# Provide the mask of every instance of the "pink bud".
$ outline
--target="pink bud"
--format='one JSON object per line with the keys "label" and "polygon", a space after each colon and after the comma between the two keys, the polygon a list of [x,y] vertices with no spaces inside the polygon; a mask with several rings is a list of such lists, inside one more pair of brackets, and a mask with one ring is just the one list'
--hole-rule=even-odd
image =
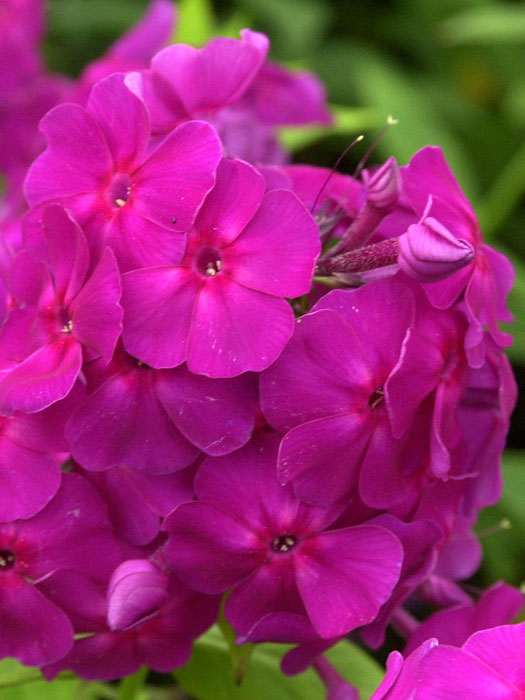
{"label": "pink bud", "polygon": [[397,203],[399,196],[401,187],[399,169],[394,158],[391,157],[380,167],[372,173],[367,172],[363,172],[363,180],[366,188],[367,196],[367,202],[382,211],[389,211],[393,209]]}
{"label": "pink bud", "polygon": [[474,257],[474,249],[468,241],[458,238],[433,217],[427,217],[417,224],[411,225],[405,234],[399,237],[399,246],[400,250],[398,262],[405,273],[420,282],[425,283],[435,282],[444,279],[463,267],[471,263]]}
{"label": "pink bud", "polygon": [[108,604],[107,621],[111,630],[120,631],[128,629],[154,616],[161,605],[167,597],[167,591],[168,577],[150,561],[145,559],[129,560],[120,565],[113,573],[108,588]]}

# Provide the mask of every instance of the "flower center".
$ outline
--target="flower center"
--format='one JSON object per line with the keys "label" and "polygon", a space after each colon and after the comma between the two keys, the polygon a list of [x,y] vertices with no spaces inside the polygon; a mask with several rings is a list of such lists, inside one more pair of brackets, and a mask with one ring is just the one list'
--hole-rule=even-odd
{"label": "flower center", "polygon": [[60,328],[61,333],[70,334],[73,329],[73,322],[69,315],[68,311],[63,308],[58,311],[58,319],[61,327]]}
{"label": "flower center", "polygon": [[291,535],[290,534],[279,536],[274,538],[271,543],[271,547],[274,552],[283,553],[287,552],[294,548],[298,544],[298,539],[295,535]]}
{"label": "flower center", "polygon": [[0,572],[10,570],[14,565],[15,561],[15,557],[14,553],[10,550],[0,550]]}
{"label": "flower center", "polygon": [[220,273],[223,268],[222,260],[219,251],[211,247],[207,246],[204,247],[198,252],[196,260],[196,268],[201,275],[212,277]]}
{"label": "flower center", "polygon": [[123,207],[129,199],[131,188],[131,180],[129,175],[124,173],[116,173],[113,177],[107,190],[107,197],[111,205],[115,207]]}
{"label": "flower center", "polygon": [[368,400],[368,404],[369,408],[374,409],[380,406],[384,401],[384,389],[381,385],[371,394]]}

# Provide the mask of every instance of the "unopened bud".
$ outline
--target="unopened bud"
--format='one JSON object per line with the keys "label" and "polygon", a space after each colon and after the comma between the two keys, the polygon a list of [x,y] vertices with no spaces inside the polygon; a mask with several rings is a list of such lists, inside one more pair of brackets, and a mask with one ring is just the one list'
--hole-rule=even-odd
{"label": "unopened bud", "polygon": [[111,578],[108,589],[108,604],[107,621],[111,630],[120,631],[128,629],[144,621],[154,615],[167,597],[167,591],[168,577],[150,561],[145,559],[138,559],[125,561],[115,570]]}
{"label": "unopened bud", "polygon": [[364,171],[362,176],[367,195],[367,202],[375,207],[385,213],[390,212],[396,206],[401,190],[401,185],[399,169],[395,160],[392,156],[380,167],[371,173]]}
{"label": "unopened bud", "polygon": [[438,221],[432,217],[427,217],[422,221],[409,227],[406,233],[399,237],[399,244],[400,252],[398,261],[401,268],[406,274],[422,283],[430,283],[445,279],[461,268],[471,263],[474,257],[474,248],[468,241],[456,237]]}

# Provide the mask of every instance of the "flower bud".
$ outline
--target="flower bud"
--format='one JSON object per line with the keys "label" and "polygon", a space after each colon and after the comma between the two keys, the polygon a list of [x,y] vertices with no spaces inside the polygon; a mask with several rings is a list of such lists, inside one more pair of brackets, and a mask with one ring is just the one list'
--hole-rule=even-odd
{"label": "flower bud", "polygon": [[113,572],[108,589],[108,604],[107,621],[111,630],[118,631],[126,630],[140,623],[153,616],[167,597],[167,591],[168,577],[150,561],[137,559],[124,562]]}
{"label": "flower bud", "polygon": [[401,187],[399,169],[394,158],[390,157],[381,167],[371,173],[365,171],[362,176],[365,185],[367,196],[367,203],[384,212],[391,211],[397,203],[399,196]]}
{"label": "flower bud", "polygon": [[474,249],[468,241],[456,237],[438,221],[432,217],[427,217],[420,222],[409,227],[406,233],[399,237],[399,245],[400,251],[398,261],[400,266],[406,274],[422,283],[430,283],[445,279],[461,268],[471,263],[474,257]]}

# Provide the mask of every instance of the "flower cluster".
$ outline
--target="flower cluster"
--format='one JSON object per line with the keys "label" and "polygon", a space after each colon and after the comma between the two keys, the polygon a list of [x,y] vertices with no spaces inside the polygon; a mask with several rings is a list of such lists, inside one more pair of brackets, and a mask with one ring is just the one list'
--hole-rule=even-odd
{"label": "flower cluster", "polygon": [[[0,156],[8,184],[1,211],[0,442],[0,595],[5,622],[0,629],[0,654],[42,668],[47,679],[68,668],[88,679],[117,679],[145,665],[164,673],[188,662],[194,640],[214,623],[225,595],[224,615],[240,642],[277,641],[298,645],[283,659],[283,671],[294,674],[313,664],[336,697],[356,697],[321,654],[354,630],[371,649],[381,645],[390,622],[408,639],[406,665],[395,655],[374,698],[408,698],[416,675],[426,698],[449,697],[432,690],[447,684],[442,668],[453,663],[466,680],[478,666],[513,699],[523,690],[523,652],[515,673],[501,650],[492,654],[494,639],[524,646],[521,626],[468,636],[477,630],[510,622],[523,604],[521,593],[501,583],[476,602],[459,584],[479,567],[480,548],[472,529],[480,509],[497,501],[501,488],[500,458],[515,398],[515,383],[503,349],[511,342],[498,323],[510,319],[505,302],[514,275],[507,259],[484,243],[475,216],[438,147],[423,148],[402,168],[392,158],[353,177],[310,166],[291,165],[278,141],[278,125],[329,122],[322,86],[312,74],[293,73],[267,60],[268,38],[246,29],[239,39],[217,38],[201,49],[179,44],[162,48],[171,32],[174,12],[168,0],[154,0],[145,18],[72,84],[44,73],[37,49],[42,30],[35,2],[9,0],[0,27],[23,57],[15,74],[0,71],[1,131],[6,144]],[[420,625],[407,610],[427,602],[442,609]],[[20,89],[32,108],[19,103]]]}

